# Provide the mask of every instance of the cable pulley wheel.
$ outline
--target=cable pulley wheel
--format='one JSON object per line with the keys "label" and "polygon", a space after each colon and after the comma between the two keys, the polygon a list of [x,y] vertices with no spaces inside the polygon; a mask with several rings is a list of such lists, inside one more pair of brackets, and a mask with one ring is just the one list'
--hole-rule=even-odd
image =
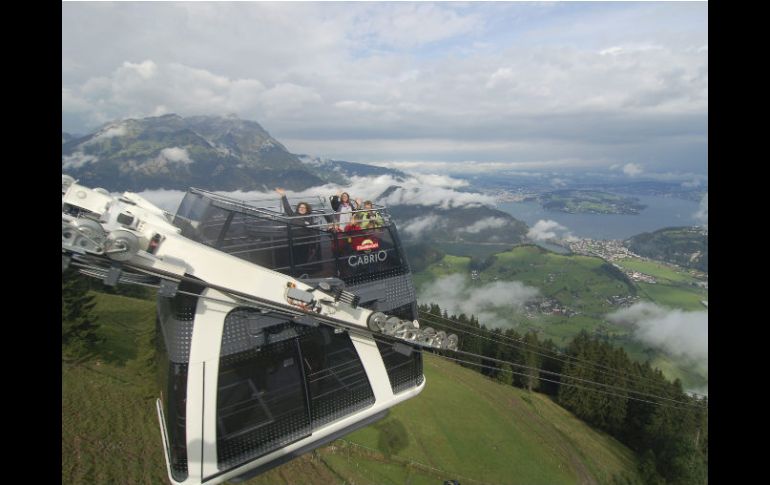
{"label": "cable pulley wheel", "polygon": [[132,258],[139,249],[139,238],[134,234],[125,230],[114,230],[109,235],[106,244],[106,254],[112,259],[118,261],[126,261]]}

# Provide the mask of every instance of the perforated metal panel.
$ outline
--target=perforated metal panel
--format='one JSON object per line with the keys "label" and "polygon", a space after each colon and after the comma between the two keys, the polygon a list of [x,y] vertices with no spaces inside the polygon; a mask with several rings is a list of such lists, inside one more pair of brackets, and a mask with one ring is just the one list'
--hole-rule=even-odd
{"label": "perforated metal panel", "polygon": [[224,470],[234,467],[301,439],[315,429],[371,406],[375,400],[365,369],[347,333],[337,333],[329,326],[308,327],[296,324],[249,309],[235,309],[225,318],[217,390],[217,435],[219,467]]}
{"label": "perforated metal panel", "polygon": [[299,440],[310,434],[310,423],[297,342],[293,339],[272,344],[268,346],[221,357],[217,398],[217,427],[218,464],[221,469],[228,469]]}
{"label": "perforated metal panel", "polygon": [[373,405],[375,400],[365,369],[347,333],[335,334],[331,328],[323,325],[304,334],[300,341],[311,411],[312,425],[314,429]]}
{"label": "perforated metal panel", "polygon": [[416,292],[410,274],[397,270],[393,270],[385,274],[372,275],[366,278],[359,278],[355,280],[346,282],[348,283],[347,291],[362,295],[373,295],[363,300],[367,300],[372,297],[376,297],[376,303],[361,305],[385,312],[410,304],[416,301]]}
{"label": "perforated metal panel", "polygon": [[162,329],[161,319],[159,317],[156,321],[156,349],[158,361],[158,377],[161,399],[164,409],[165,425],[168,437],[168,451],[172,475],[178,481],[184,481],[188,475],[188,464],[186,444],[186,406],[188,364],[184,362],[175,362],[170,359]]}
{"label": "perforated metal panel", "polygon": [[414,349],[409,356],[400,353],[393,350],[392,344],[383,343],[377,340],[377,345],[385,365],[393,393],[396,394],[405,390],[419,386],[424,381],[422,358],[422,353]]}

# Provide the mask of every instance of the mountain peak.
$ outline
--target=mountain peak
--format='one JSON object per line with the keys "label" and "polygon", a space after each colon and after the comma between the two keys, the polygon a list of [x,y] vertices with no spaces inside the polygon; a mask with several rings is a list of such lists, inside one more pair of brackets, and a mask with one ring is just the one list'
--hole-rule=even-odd
{"label": "mountain peak", "polygon": [[160,116],[119,120],[104,124],[100,129],[81,138],[67,140],[63,134],[62,153],[62,170],[87,184],[105,187],[109,190],[179,189],[184,190],[191,186],[215,190],[268,190],[280,185],[290,190],[301,190],[324,183],[322,179],[309,172],[301,162],[257,123],[240,119],[235,115],[182,117],[174,112]]}

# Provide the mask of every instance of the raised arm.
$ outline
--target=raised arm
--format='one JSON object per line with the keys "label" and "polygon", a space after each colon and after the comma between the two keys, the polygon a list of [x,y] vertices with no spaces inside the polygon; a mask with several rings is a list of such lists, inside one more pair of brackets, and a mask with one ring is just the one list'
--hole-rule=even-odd
{"label": "raised arm", "polygon": [[295,214],[285,194],[285,190],[281,188],[276,188],[275,191],[281,195],[281,202],[284,208],[284,212],[289,216],[294,216]]}

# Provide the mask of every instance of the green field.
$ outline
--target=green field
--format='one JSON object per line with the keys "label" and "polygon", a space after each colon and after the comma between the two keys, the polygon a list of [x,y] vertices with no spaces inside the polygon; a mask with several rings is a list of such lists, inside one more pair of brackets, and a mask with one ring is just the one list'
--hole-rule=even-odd
{"label": "green field", "polygon": [[464,243],[447,242],[445,243],[435,243],[436,247],[446,253],[458,256],[471,257],[482,259],[494,254],[510,249],[514,245],[509,243]]}
{"label": "green field", "polygon": [[[542,296],[551,298],[579,313],[570,317],[542,314],[530,319],[520,313],[511,314],[509,309],[502,309],[497,314],[519,331],[538,330],[541,338],[550,338],[558,345],[564,345],[582,330],[604,334],[626,350],[634,358],[641,361],[649,359],[671,379],[680,378],[686,387],[703,387],[708,380],[691,368],[690,364],[665,355],[658,351],[644,347],[630,338],[631,329],[606,321],[607,315],[622,308],[609,302],[608,298],[633,296],[643,301],[649,301],[668,308],[686,311],[708,311],[701,301],[708,301],[708,290],[697,286],[698,279],[693,276],[691,270],[656,262],[629,258],[619,262],[620,266],[654,276],[658,283],[634,282],[621,275],[602,258],[577,255],[564,255],[551,252],[537,246],[523,245],[495,255],[495,263],[480,272],[478,283],[483,284],[498,281],[518,281],[540,290]],[[438,278],[454,273],[464,274],[470,282],[470,258],[446,255],[443,259],[414,276],[420,303],[439,303],[420,300],[421,290]]]}
{"label": "green field", "polygon": [[597,257],[574,255],[563,255],[550,252],[536,246],[521,246],[512,250],[497,254],[495,263],[481,274],[481,282],[488,282],[496,280],[515,280],[540,289],[543,295],[557,300],[561,303],[578,311],[585,316],[599,318],[615,308],[605,300],[611,296],[627,296],[633,294],[633,289],[612,273],[608,263]]}
{"label": "green field", "polygon": [[[458,479],[461,483],[530,484],[608,483],[613,475],[625,473],[636,477],[636,459],[632,452],[607,434],[595,431],[543,395],[496,383],[477,373],[428,354],[425,359],[426,389],[417,397],[395,407],[385,419],[244,483],[255,484],[435,484],[447,479]],[[62,484],[114,483],[151,484],[168,483],[155,410],[154,376],[146,364],[154,331],[154,302],[96,293],[100,333],[105,339],[92,359],[77,365],[62,363]]]}
{"label": "green field", "polygon": [[413,274],[413,281],[418,291],[424,284],[429,283],[440,277],[460,273],[466,275],[470,280],[470,266],[471,258],[462,256],[446,255],[441,260],[429,266],[429,268],[422,272]]}
{"label": "green field", "polygon": [[616,262],[621,266],[627,269],[640,272],[654,277],[666,283],[672,283],[695,284],[698,280],[690,274],[690,271],[685,269],[677,269],[668,264],[650,260],[645,260],[633,258],[627,258]]}
{"label": "green field", "polygon": [[[541,290],[541,295],[552,298],[578,311],[585,316],[599,318],[615,309],[605,300],[611,296],[629,296],[634,289],[611,273],[606,262],[596,257],[555,254],[537,246],[520,246],[509,251],[497,253],[494,264],[480,272],[479,285],[496,281],[518,281]],[[419,293],[423,287],[440,277],[458,273],[466,275],[470,281],[470,258],[446,255],[442,260],[429,266],[426,270],[414,275],[414,281]]]}

